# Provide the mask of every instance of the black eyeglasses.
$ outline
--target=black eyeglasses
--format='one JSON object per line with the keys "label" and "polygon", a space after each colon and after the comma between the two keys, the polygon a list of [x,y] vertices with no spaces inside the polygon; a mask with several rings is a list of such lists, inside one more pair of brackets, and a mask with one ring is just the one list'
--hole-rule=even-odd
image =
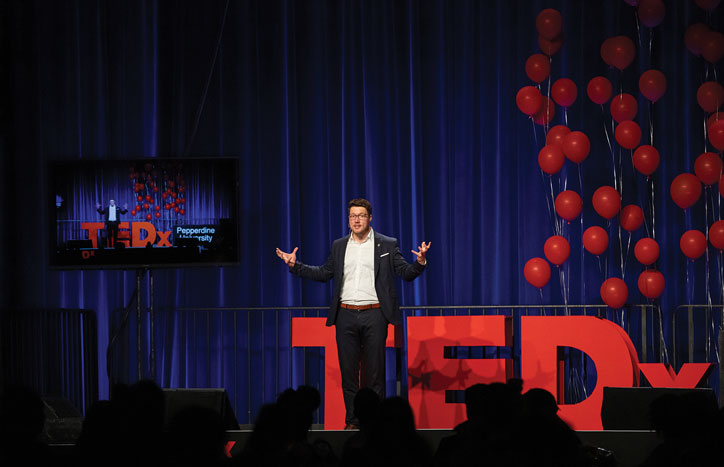
{"label": "black eyeglasses", "polygon": [[359,219],[364,220],[368,218],[369,217],[368,214],[350,214],[349,217],[350,220]]}

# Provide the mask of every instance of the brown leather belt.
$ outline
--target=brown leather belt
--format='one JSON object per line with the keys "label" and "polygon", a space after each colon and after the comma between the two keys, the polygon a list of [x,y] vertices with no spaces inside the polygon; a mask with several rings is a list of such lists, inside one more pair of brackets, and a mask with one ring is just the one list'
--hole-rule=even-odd
{"label": "brown leather belt", "polygon": [[363,310],[367,310],[371,309],[380,308],[380,307],[379,303],[370,304],[366,305],[356,305],[341,303],[340,301],[340,307],[343,308],[361,311]]}

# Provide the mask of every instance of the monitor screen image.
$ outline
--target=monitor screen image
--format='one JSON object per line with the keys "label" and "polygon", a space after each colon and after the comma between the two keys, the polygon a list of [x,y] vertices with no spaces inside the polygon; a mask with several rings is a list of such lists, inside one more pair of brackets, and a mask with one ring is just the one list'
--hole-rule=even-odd
{"label": "monitor screen image", "polygon": [[134,268],[238,264],[238,194],[237,159],[209,157],[192,159],[172,159],[150,158],[127,160],[79,160],[55,162],[49,167],[51,193],[50,208],[52,229],[50,266],[57,268]]}

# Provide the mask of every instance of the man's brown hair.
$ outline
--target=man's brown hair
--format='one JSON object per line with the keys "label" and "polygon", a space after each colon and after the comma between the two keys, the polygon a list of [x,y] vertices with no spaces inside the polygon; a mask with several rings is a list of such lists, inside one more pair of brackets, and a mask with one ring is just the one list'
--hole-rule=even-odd
{"label": "man's brown hair", "polygon": [[351,207],[364,207],[366,210],[368,215],[371,216],[372,214],[372,208],[371,204],[368,200],[361,198],[356,198],[358,199],[353,199],[349,201],[348,206],[348,214]]}

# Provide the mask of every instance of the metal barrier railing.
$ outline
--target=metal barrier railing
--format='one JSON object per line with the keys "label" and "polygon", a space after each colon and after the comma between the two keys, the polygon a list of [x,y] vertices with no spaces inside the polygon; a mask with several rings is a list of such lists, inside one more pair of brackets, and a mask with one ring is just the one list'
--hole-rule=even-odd
{"label": "metal barrier railing", "polygon": [[[714,361],[719,362],[719,355],[717,343],[717,338],[719,330],[722,325],[722,316],[724,312],[724,305],[705,305],[691,304],[678,306],[674,311],[672,319],[673,365],[678,368],[679,350],[678,346],[679,336],[679,316],[686,311],[686,362],[691,363],[695,362],[698,356],[703,356],[704,362],[708,363]],[[696,333],[697,329],[703,330],[703,336],[698,340]],[[700,318],[700,323],[704,325],[697,328],[696,318]],[[703,347],[695,345],[702,342]]]}

